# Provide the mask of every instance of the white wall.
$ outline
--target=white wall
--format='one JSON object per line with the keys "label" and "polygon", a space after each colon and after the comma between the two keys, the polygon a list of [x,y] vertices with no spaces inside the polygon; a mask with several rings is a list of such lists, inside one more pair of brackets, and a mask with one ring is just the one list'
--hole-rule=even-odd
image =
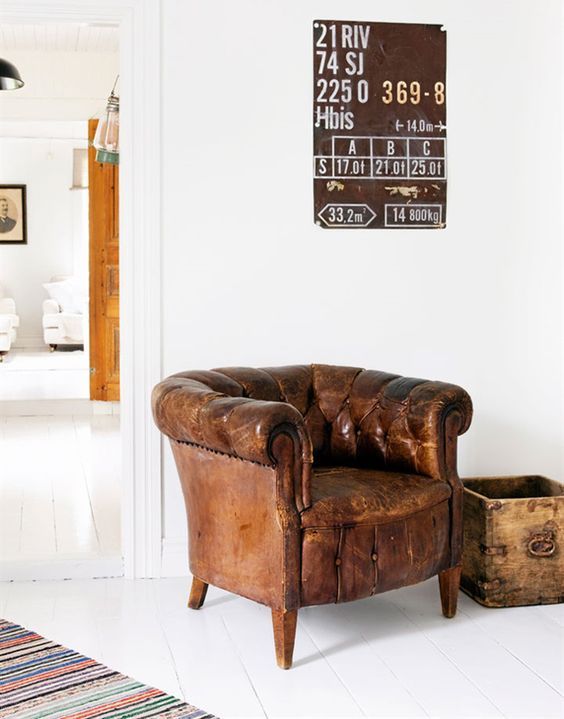
{"label": "white wall", "polygon": [[[317,0],[305,3],[257,0],[164,0],[163,31],[164,372],[229,365],[272,365],[312,361],[363,366],[459,383],[469,391],[475,403],[475,421],[459,447],[461,475],[539,472],[563,480],[562,361],[560,119],[561,18],[559,0],[505,0],[458,3],[441,0],[392,2]],[[318,229],[312,221],[312,19],[317,18],[444,23],[448,32],[448,225],[446,230],[347,231]],[[185,519],[178,481],[167,449],[165,465],[164,545],[182,547]]]}
{"label": "white wall", "polygon": [[72,191],[73,148],[87,148],[87,126],[85,122],[13,122],[0,125],[0,184],[27,184],[27,245],[0,245],[0,282],[7,295],[15,299],[20,321],[17,346],[35,346],[43,344],[42,317],[42,304],[47,295],[42,285],[56,275],[73,275],[81,268],[83,275],[87,277],[88,228],[87,224],[88,194],[85,190]]}

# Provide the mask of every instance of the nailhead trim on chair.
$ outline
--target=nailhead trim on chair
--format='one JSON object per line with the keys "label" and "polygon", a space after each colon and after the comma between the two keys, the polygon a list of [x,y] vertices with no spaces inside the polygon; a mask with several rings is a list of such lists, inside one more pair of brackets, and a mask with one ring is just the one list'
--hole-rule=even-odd
{"label": "nailhead trim on chair", "polygon": [[248,463],[267,468],[275,468],[276,465],[272,464],[266,464],[253,460],[246,459],[237,455],[230,454],[208,448],[206,446],[191,442],[180,440],[171,440],[176,444],[189,446],[206,451],[212,454],[243,462]]}

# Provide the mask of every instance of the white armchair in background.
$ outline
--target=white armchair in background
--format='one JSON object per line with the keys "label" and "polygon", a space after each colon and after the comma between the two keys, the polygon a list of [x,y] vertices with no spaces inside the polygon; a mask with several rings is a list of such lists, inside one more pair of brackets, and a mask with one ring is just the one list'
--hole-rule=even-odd
{"label": "white armchair in background", "polygon": [[87,332],[88,310],[88,298],[81,284],[73,278],[59,277],[53,277],[51,282],[43,285],[51,297],[43,302],[43,322],[44,340],[53,352],[59,346],[84,346],[85,337]]}
{"label": "white armchair in background", "polygon": [[10,349],[12,344],[15,340],[20,321],[16,311],[15,301],[9,297],[5,297],[2,289],[0,286],[0,363],[4,356]]}

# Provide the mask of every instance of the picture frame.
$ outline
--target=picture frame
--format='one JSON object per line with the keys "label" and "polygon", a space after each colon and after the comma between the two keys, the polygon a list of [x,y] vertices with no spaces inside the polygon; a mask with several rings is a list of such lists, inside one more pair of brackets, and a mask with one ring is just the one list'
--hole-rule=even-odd
{"label": "picture frame", "polygon": [[27,215],[26,192],[27,186],[22,184],[0,184],[0,245],[9,244],[27,245]]}

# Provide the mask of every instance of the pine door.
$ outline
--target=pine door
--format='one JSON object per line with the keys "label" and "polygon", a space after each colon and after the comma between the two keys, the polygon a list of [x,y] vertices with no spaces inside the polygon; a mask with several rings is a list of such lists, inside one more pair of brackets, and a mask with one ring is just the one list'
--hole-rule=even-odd
{"label": "pine door", "polygon": [[[90,250],[90,394],[91,400],[118,401],[120,394],[120,334],[119,311],[119,166],[97,163],[95,158],[96,150],[89,146],[89,216]],[[97,120],[89,120],[89,139],[91,143],[96,130]]]}

